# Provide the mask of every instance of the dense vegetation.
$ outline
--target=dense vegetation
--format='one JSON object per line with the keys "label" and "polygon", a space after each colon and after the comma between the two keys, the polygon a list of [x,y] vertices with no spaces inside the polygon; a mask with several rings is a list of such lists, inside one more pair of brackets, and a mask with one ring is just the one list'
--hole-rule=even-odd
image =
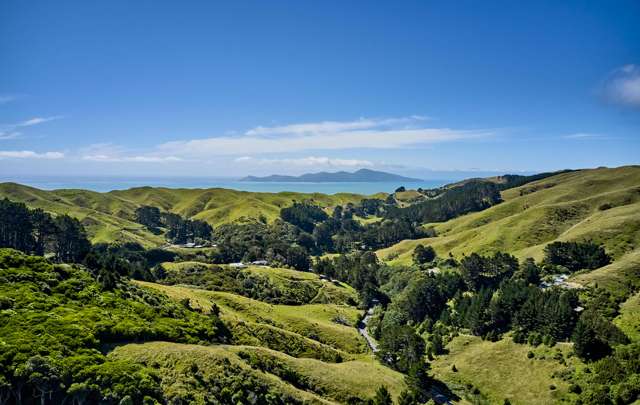
{"label": "dense vegetation", "polygon": [[3,343],[0,347],[0,398],[19,403],[60,403],[64,400],[80,403],[117,403],[126,398],[135,403],[165,401],[159,386],[160,378],[153,369],[137,364],[120,361],[110,361],[102,352],[110,345],[155,340],[190,343],[226,341],[229,333],[215,315],[204,315],[123,281],[110,291],[102,290],[96,275],[79,266],[51,264],[41,257],[27,256],[14,250],[2,249],[0,253],[0,335]]}

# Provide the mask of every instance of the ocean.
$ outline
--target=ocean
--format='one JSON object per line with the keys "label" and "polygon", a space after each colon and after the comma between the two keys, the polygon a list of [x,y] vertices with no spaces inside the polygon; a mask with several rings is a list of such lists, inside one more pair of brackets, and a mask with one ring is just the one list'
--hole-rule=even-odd
{"label": "ocean", "polygon": [[64,189],[83,189],[101,192],[126,189],[145,186],[175,188],[221,188],[257,192],[302,192],[306,193],[317,192],[327,194],[332,194],[345,192],[369,195],[381,192],[392,192],[402,185],[407,189],[414,189],[421,188],[425,189],[438,187],[453,181],[451,180],[427,180],[419,182],[349,182],[315,183],[283,182],[247,182],[226,178],[155,177],[135,178],[113,177],[41,177],[1,177],[0,182],[14,182],[45,190]]}

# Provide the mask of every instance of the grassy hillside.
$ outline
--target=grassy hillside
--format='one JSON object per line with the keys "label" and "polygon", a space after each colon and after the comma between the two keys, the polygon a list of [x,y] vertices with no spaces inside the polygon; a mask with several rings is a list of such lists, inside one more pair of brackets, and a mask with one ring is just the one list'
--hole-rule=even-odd
{"label": "grassy hillside", "polygon": [[[568,395],[569,383],[560,378],[570,367],[574,367],[579,361],[568,356],[571,351],[571,344],[559,344],[551,348],[542,345],[536,348],[526,345],[516,344],[509,338],[496,342],[484,341],[475,336],[461,335],[450,342],[447,347],[449,354],[437,357],[432,364],[435,375],[444,382],[462,398],[466,398],[473,403],[503,403],[504,399],[509,399],[512,404],[545,404],[557,402]],[[534,358],[528,358],[527,354],[531,350],[534,354]],[[454,364],[457,371],[452,370]]]}
{"label": "grassy hillside", "polygon": [[[292,401],[304,401],[310,403],[345,403],[351,398],[365,398],[372,397],[379,386],[384,385],[389,389],[393,396],[397,396],[404,386],[401,375],[387,368],[381,366],[369,358],[365,358],[334,364],[311,359],[297,359],[278,352],[263,348],[250,346],[230,346],[226,345],[208,346],[183,345],[160,342],[141,344],[132,344],[119,347],[110,354],[109,358],[131,360],[145,364],[153,364],[160,369],[160,373],[163,377],[161,384],[163,390],[171,396],[191,397],[194,403],[204,403],[209,390],[236,375],[250,376],[253,380],[291,397]],[[207,384],[197,384],[198,380],[207,382]]]}
{"label": "grassy hillside", "polygon": [[168,274],[163,284],[191,284],[199,288],[216,291],[230,292],[271,303],[302,304],[322,303],[355,305],[358,300],[357,292],[347,284],[341,283],[334,283],[327,280],[322,280],[316,273],[304,272],[282,268],[254,266],[239,269],[224,265],[214,265],[193,261],[185,262],[168,262],[162,264]]}
{"label": "grassy hillside", "polygon": [[0,183],[0,198],[6,197],[13,201],[23,202],[32,208],[41,208],[52,213],[65,213],[80,219],[87,229],[93,242],[135,241],[147,246],[157,246],[164,243],[164,239],[147,231],[144,227],[134,221],[134,213],[136,208],[142,205],[149,205],[158,207],[162,210],[173,212],[189,218],[205,220],[214,226],[233,221],[242,217],[274,219],[278,216],[281,208],[291,205],[295,201],[312,200],[320,206],[327,207],[358,201],[364,197],[356,194],[342,193],[331,195],[316,193],[296,193],[292,192],[270,193],[247,192],[217,188],[207,189],[178,189],[143,187],[102,193],[85,190],[68,189],[47,191],[13,183]]}
{"label": "grassy hillside", "polygon": [[473,252],[488,253],[498,251],[509,252],[519,257],[541,258],[544,246],[552,241],[581,240],[590,239],[602,244],[616,260],[640,248],[640,166],[629,166],[613,169],[602,168],[564,173],[501,192],[504,202],[481,212],[469,214],[443,223],[434,224],[438,237],[403,242],[378,252],[380,258],[394,262],[405,263],[410,261],[413,248],[419,243],[432,245],[439,255],[448,255],[450,251],[456,257]]}
{"label": "grassy hillside", "polygon": [[[244,323],[266,325],[301,336],[344,353],[363,353],[366,349],[366,343],[356,330],[355,326],[361,311],[349,306],[326,304],[290,305],[274,305],[233,294],[224,292],[216,292],[181,286],[167,286],[154,283],[137,281],[138,284],[164,293],[176,300],[188,298],[193,307],[209,310],[214,302],[221,308],[220,316],[225,321],[234,325]],[[271,340],[268,334],[274,330],[262,330],[262,336],[254,334],[256,327],[251,327],[248,332],[256,339]]]}

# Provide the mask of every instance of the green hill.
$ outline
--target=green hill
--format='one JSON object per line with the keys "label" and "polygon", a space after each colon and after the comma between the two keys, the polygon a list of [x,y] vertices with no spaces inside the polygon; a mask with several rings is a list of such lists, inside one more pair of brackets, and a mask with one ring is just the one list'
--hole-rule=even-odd
{"label": "green hill", "polygon": [[164,237],[152,234],[145,227],[133,221],[135,209],[143,205],[156,206],[162,210],[172,212],[188,218],[204,220],[214,226],[234,221],[240,218],[265,218],[270,221],[278,217],[281,208],[291,205],[295,201],[311,200],[322,207],[331,207],[361,200],[364,196],[356,194],[342,193],[331,195],[316,193],[296,193],[292,192],[268,193],[248,192],[217,188],[207,189],[178,189],[143,187],[102,193],[85,190],[69,189],[46,191],[14,183],[0,183],[0,197],[27,204],[31,208],[40,208],[55,214],[70,214],[83,222],[93,242],[134,241],[146,246],[159,246],[165,243]]}
{"label": "green hill", "polygon": [[556,175],[502,192],[504,202],[483,211],[462,216],[443,223],[431,224],[437,232],[437,237],[418,240],[406,240],[388,248],[378,251],[379,257],[393,263],[406,263],[410,261],[412,252],[417,244],[432,245],[440,256],[446,256],[451,252],[456,258],[472,252],[489,253],[500,251],[509,252],[521,258],[527,257],[542,258],[544,245],[554,241],[583,240],[589,239],[604,245],[607,251],[618,262],[638,263],[632,259],[640,248],[640,166],[628,166],[612,169],[604,168],[574,171]]}

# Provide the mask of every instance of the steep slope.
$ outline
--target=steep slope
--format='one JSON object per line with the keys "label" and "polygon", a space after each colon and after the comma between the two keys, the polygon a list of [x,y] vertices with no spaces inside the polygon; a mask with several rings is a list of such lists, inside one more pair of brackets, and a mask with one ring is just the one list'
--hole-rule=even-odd
{"label": "steep slope", "polygon": [[442,223],[427,225],[435,227],[438,237],[403,242],[378,252],[381,258],[395,262],[408,262],[414,247],[419,243],[432,245],[440,255],[446,255],[450,252],[456,257],[472,252],[488,253],[498,251],[506,251],[520,257],[541,258],[544,245],[556,240],[579,240],[590,239],[605,245],[607,251],[617,259],[640,247],[640,166],[629,166],[612,169],[602,168],[564,173],[501,192],[504,202],[483,211],[467,215]]}

